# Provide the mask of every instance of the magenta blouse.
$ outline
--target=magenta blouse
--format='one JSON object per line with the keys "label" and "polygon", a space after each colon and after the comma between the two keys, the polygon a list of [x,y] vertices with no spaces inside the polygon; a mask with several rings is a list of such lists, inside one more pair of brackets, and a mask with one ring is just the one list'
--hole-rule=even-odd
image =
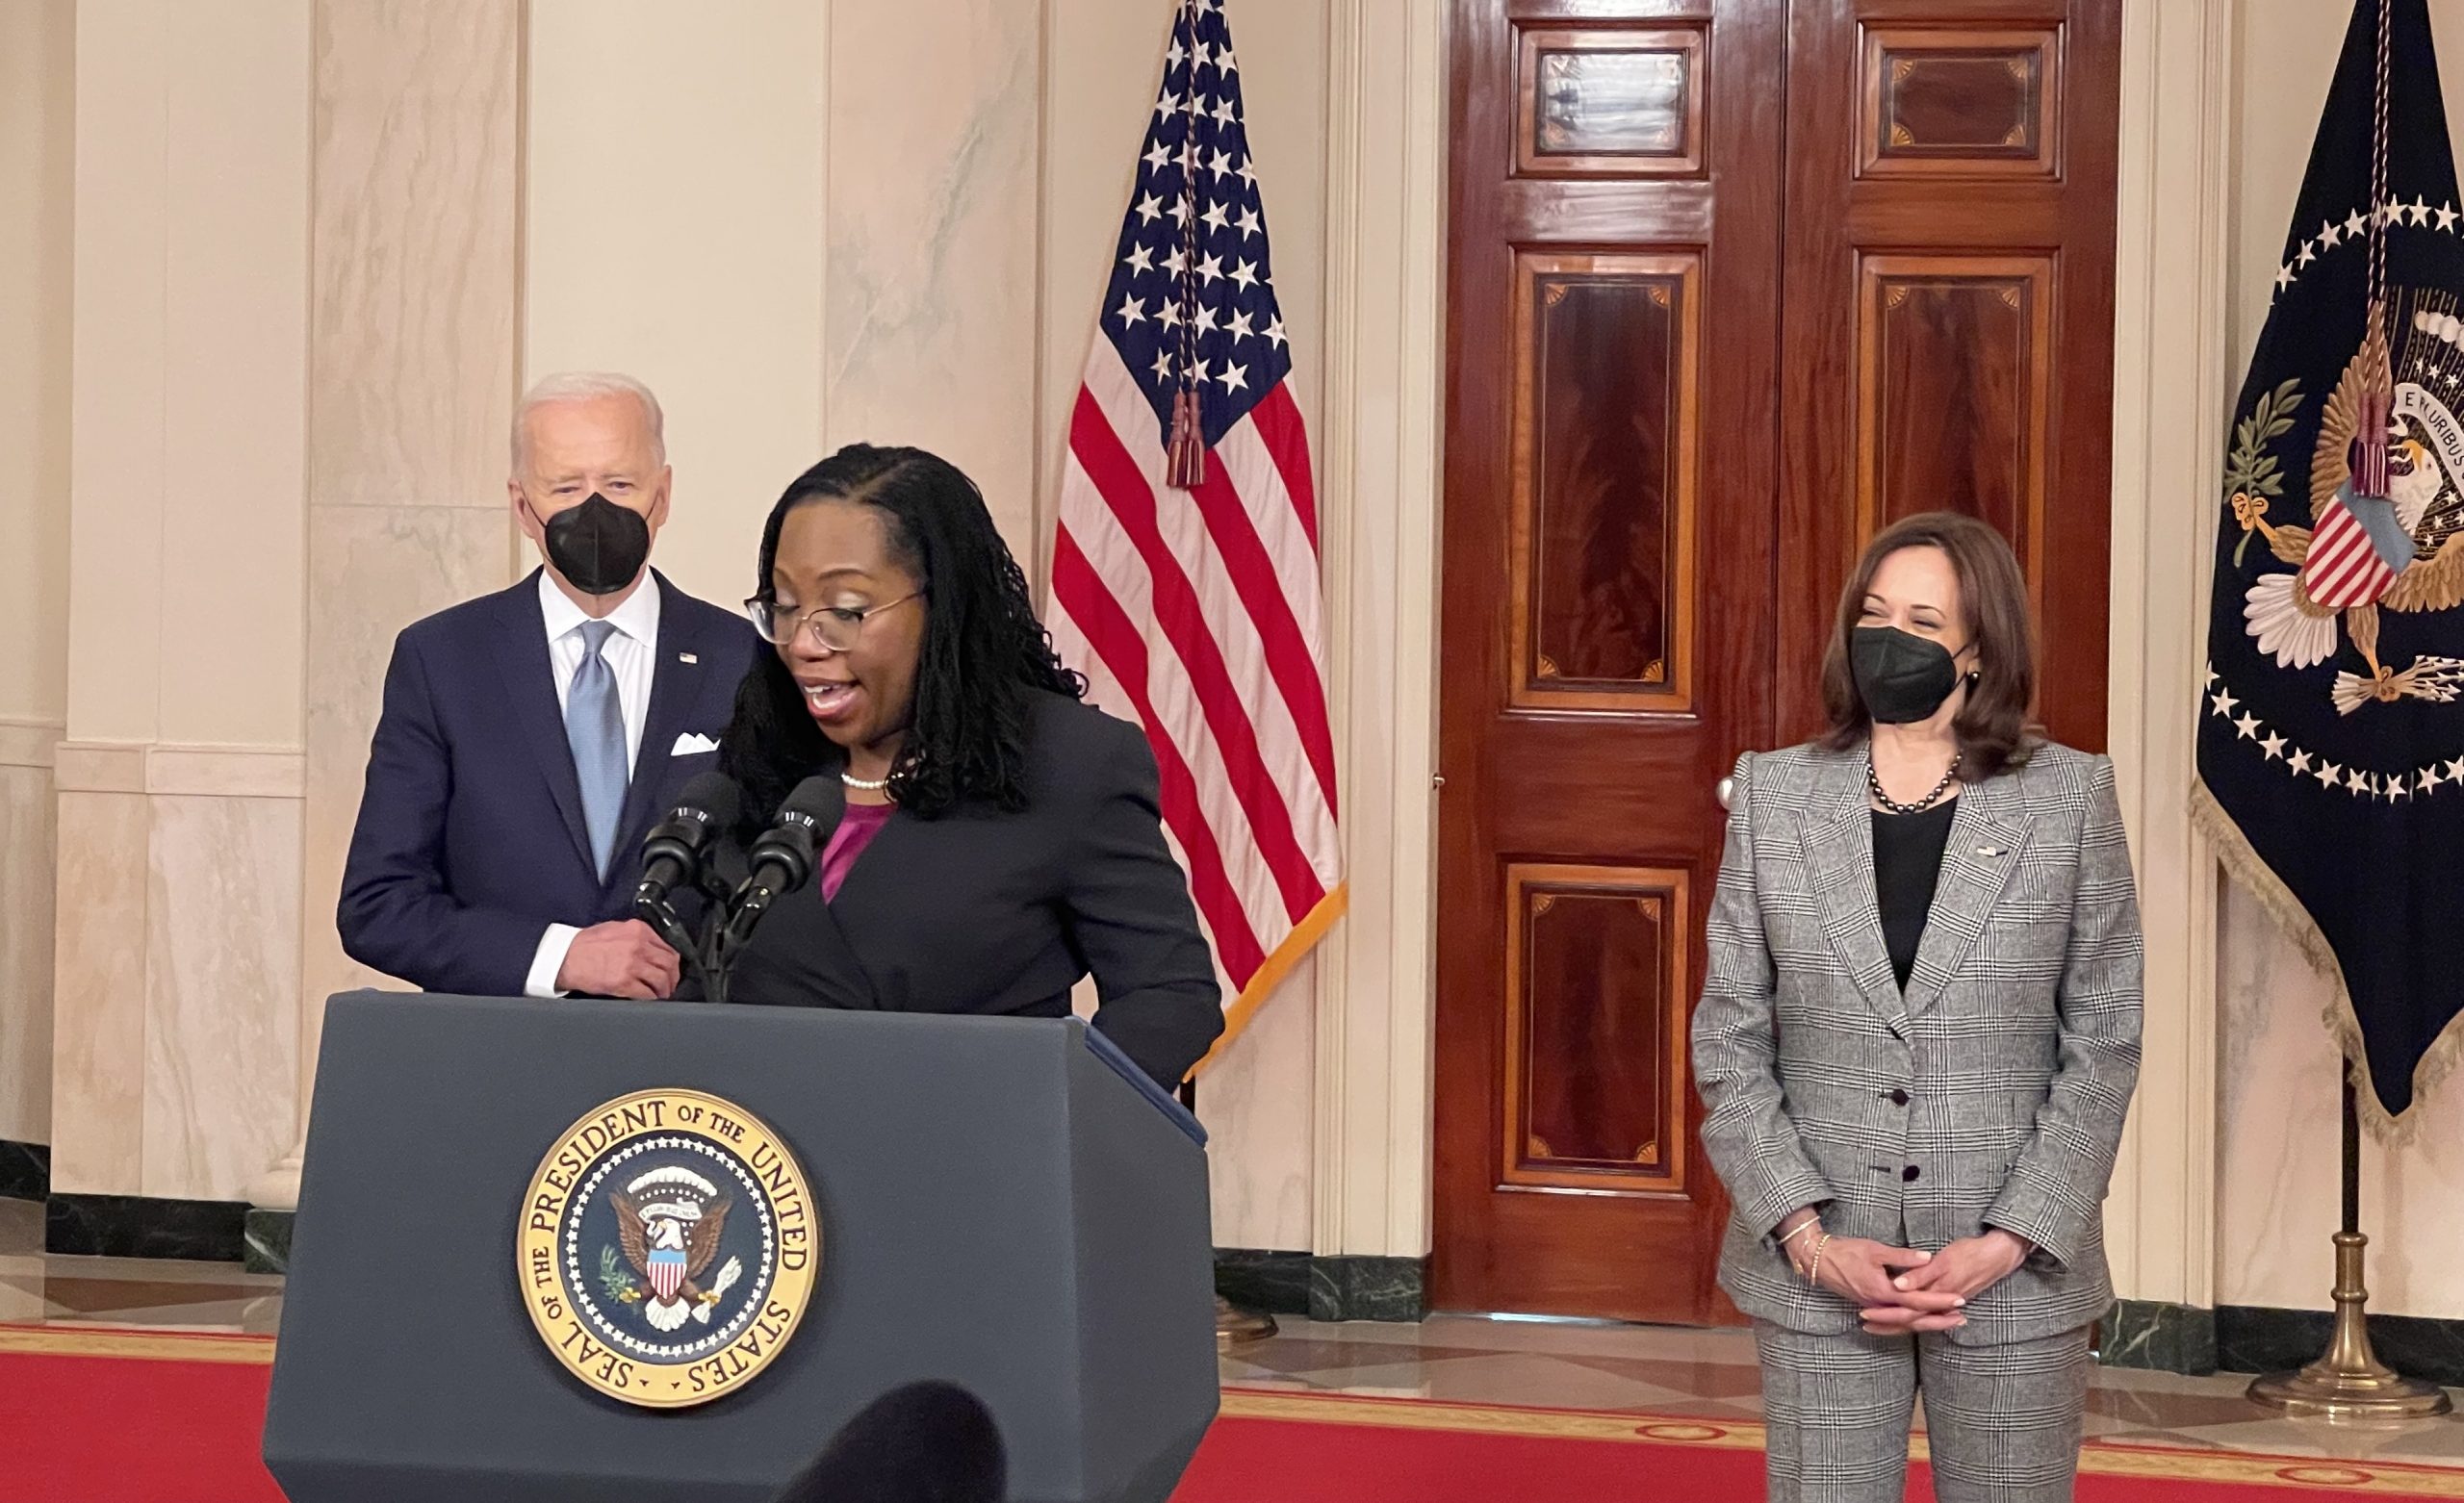
{"label": "magenta blouse", "polygon": [[895,804],[862,804],[851,802],[846,805],[841,820],[826,845],[821,863],[821,889],[825,902],[834,901],[853,865],[887,822]]}

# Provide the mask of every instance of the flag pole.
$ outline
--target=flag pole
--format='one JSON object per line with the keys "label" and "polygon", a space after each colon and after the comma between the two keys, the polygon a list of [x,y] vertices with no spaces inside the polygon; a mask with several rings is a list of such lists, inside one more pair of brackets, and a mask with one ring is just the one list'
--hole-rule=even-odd
{"label": "flag pole", "polygon": [[[2360,288],[2365,338],[2336,394],[2350,404],[2348,493],[2339,489],[2334,500],[2313,494],[2313,516],[2352,521],[2346,505],[2388,504],[2392,490],[2389,461],[2390,405],[2395,389],[2389,343],[2403,332],[2390,322],[2391,293],[2387,271],[2388,229],[2404,222],[2404,210],[2390,190],[2394,0],[2355,0],[2352,21],[2318,137],[2305,196],[2322,185],[2313,179],[2330,142],[2360,122],[2337,115],[2338,100],[2358,83],[2348,69],[2371,65],[2370,87],[2367,260]],[[2252,1381],[2246,1392],[2252,1401],[2295,1416],[2359,1424],[2432,1416],[2451,1409],[2444,1389],[2400,1375],[2376,1359],[2367,1324],[2366,1237],[2360,1230],[2360,1129],[2355,1071],[2364,1066],[2357,1040],[2341,1059],[2341,1229],[2332,1237],[2335,1252],[2334,1320],[2326,1352],[2297,1371],[2271,1373]],[[2304,909],[2249,847],[2238,815],[2224,821],[2226,851],[2242,851],[2255,890],[2296,930],[2316,935],[2316,948],[2304,948],[2323,971],[2342,964]],[[2383,686],[2388,676],[2375,656],[2375,606],[2407,560],[2398,560],[2365,598],[2354,596],[2350,609],[2370,608],[2368,617],[2345,617],[2344,631]],[[2292,286],[2295,270],[2316,259],[2312,243],[2304,239],[2278,279],[2279,291]],[[2278,316],[2272,311],[2249,377],[2256,383]],[[2272,398],[2255,426],[2278,433],[2291,426],[2273,427]],[[2320,244],[2331,249],[2338,242],[2332,221],[2321,231]],[[2319,554],[2302,559],[2300,579],[2310,579]],[[2366,221],[2356,211],[2347,232],[2357,237]],[[2206,790],[2208,749],[2202,745],[2200,788]],[[2220,717],[2232,701],[2229,687],[2215,705]],[[2359,51],[2365,35],[2374,43],[2373,57]],[[2294,392],[2295,382],[2275,388],[2278,399]],[[2249,737],[2257,721],[2246,717],[2241,733]],[[2237,516],[2250,499],[2235,492]],[[2280,752],[2272,733],[2267,751],[2271,759]],[[2327,454],[2327,430],[2322,427],[2320,453]],[[2418,58],[2430,57],[2425,33]],[[2445,185],[2452,192],[2451,155]],[[2405,775],[2399,773],[2391,785],[2402,789]],[[2436,98],[2434,70],[2426,89]],[[2425,28],[2427,13],[2413,5]],[[2435,104],[2425,118],[2441,118]]]}
{"label": "flag pole", "polygon": [[2246,1390],[2250,1400],[2295,1416],[2359,1424],[2435,1416],[2450,1412],[2451,1401],[2442,1388],[2398,1374],[2377,1360],[2368,1331],[2364,1268],[2368,1237],[2359,1231],[2359,1129],[2352,1063],[2342,1061],[2342,1224],[2332,1240],[2335,1248],[2334,1324],[2326,1353],[2298,1371],[2273,1373],[2254,1380]]}
{"label": "flag pole", "polygon": [[[1267,1312],[1254,1312],[1236,1306],[1219,1292],[1215,1302],[1216,1335],[1219,1350],[1251,1343],[1276,1336],[1279,1328],[1273,1316]],[[1194,1114],[1196,1108],[1196,1084],[1194,1078],[1183,1081],[1179,1090],[1181,1104]]]}

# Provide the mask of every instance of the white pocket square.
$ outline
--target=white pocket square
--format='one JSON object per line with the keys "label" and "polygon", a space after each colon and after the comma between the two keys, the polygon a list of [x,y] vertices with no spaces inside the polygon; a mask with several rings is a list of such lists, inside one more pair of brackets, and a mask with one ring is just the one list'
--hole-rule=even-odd
{"label": "white pocket square", "polygon": [[671,756],[681,756],[714,752],[718,749],[717,742],[705,734],[688,732],[679,736],[671,751]]}

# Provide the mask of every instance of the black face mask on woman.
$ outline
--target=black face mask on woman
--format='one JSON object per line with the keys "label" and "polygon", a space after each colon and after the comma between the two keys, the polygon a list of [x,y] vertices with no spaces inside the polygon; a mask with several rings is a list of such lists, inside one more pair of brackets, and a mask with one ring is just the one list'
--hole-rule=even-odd
{"label": "black face mask on woman", "polygon": [[[1850,668],[1859,694],[1873,722],[1888,725],[1913,724],[1930,719],[1963,680],[1950,651],[1938,643],[1892,626],[1859,626],[1851,634]],[[1979,675],[1972,670],[1964,678],[1972,685]]]}
{"label": "black face mask on woman", "polygon": [[561,575],[577,589],[594,597],[623,592],[639,574],[649,554],[651,536],[647,520],[640,514],[610,502],[596,491],[586,500],[547,520],[544,524],[545,552]]}

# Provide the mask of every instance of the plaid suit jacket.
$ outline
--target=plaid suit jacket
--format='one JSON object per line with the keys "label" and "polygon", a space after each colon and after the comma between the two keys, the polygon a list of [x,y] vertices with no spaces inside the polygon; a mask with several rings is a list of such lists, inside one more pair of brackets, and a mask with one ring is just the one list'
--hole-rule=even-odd
{"label": "plaid suit jacket", "polygon": [[1732,1201],[1719,1281],[1747,1313],[1806,1333],[1850,1332],[1857,1323],[1854,1304],[1798,1277],[1769,1233],[1792,1210],[1821,1203],[1828,1231],[1932,1250],[1993,1225],[2038,1247],[2018,1270],[1970,1302],[1953,1340],[1982,1346],[2060,1333],[2102,1316],[2112,1299],[2100,1215],[2138,1069],[2142,1000],[2142,942],[2133,879],[2109,760],[2046,744],[2020,769],[1963,789],[1933,903],[1905,994],[1895,980],[1879,922],[1863,749],[1835,754],[1809,748],[1744,756],[1736,765],[1725,855],[1708,922],[1708,973],[1691,1029],[1695,1076],[1707,1108],[1701,1138]]}

